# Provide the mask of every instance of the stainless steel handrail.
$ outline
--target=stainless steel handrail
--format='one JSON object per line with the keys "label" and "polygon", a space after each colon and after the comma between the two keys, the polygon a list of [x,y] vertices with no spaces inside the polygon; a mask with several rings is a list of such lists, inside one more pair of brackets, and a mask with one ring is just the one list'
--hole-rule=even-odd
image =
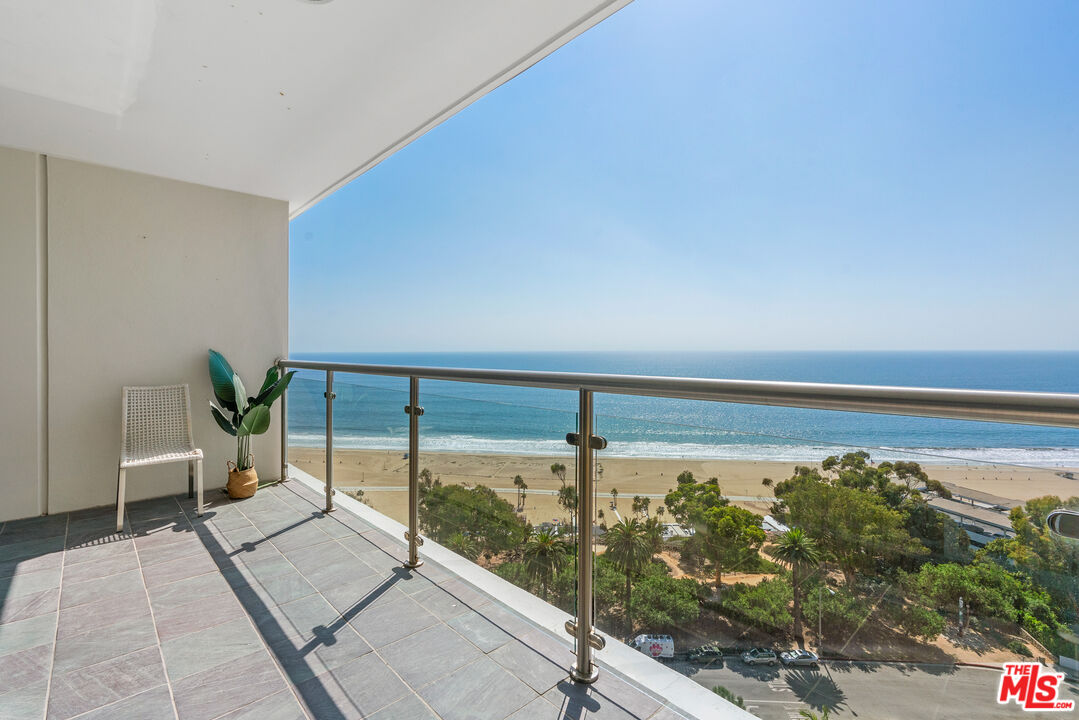
{"label": "stainless steel handrail", "polygon": [[763,381],[578,373],[395,366],[291,360],[282,360],[281,365],[286,368],[488,384],[509,385],[578,391],[584,389],[596,392],[830,410],[1079,428],[1079,394],[1049,393]]}
{"label": "stainless steel handrail", "polygon": [[[333,456],[332,427],[333,376],[335,372],[409,378],[409,527],[409,559],[404,566],[414,568],[422,564],[417,552],[422,540],[418,534],[418,466],[419,418],[424,412],[419,405],[419,380],[452,381],[569,390],[579,393],[579,428],[572,436],[577,445],[578,541],[582,550],[591,546],[594,450],[606,445],[602,438],[593,437],[593,392],[831,410],[1079,428],[1079,394],[1045,393],[830,384],[576,373],[396,366],[281,360],[277,363],[280,370],[291,369],[326,372],[326,512],[332,511]],[[578,562],[577,619],[566,624],[576,641],[576,659],[570,673],[575,682],[592,683],[599,675],[592,658],[592,648],[603,648],[603,640],[593,629],[592,567],[590,554],[582,551]],[[287,459],[287,419],[282,417],[282,465]]]}

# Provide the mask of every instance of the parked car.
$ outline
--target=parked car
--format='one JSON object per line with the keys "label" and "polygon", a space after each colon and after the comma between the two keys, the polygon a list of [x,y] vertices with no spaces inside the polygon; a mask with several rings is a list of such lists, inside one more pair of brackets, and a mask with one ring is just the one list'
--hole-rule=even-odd
{"label": "parked car", "polygon": [[721,665],[723,661],[723,651],[717,644],[711,644],[698,647],[690,650],[687,657],[688,661],[692,663],[708,665]]}
{"label": "parked car", "polygon": [[743,662],[749,665],[754,665],[765,664],[773,666],[778,664],[779,660],[775,651],[767,648],[754,648],[742,654],[742,658]]}
{"label": "parked car", "polygon": [[815,668],[819,667],[819,657],[814,653],[807,650],[792,650],[780,654],[780,658],[785,666],[805,666]]}
{"label": "parked car", "polygon": [[631,643],[631,647],[656,659],[670,659],[674,657],[674,645],[673,638],[669,635],[655,635],[643,634],[635,637]]}

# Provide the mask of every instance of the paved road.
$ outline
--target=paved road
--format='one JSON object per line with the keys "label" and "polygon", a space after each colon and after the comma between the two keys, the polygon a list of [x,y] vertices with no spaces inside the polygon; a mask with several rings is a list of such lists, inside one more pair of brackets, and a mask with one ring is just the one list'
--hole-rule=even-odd
{"label": "paved road", "polygon": [[[736,658],[727,658],[723,668],[699,668],[679,661],[671,665],[706,687],[721,685],[743,698],[748,710],[764,720],[796,720],[800,709],[817,710],[824,704],[832,707],[831,718],[858,718],[866,720],[984,720],[1030,716],[1015,705],[997,705],[995,697],[1000,675],[997,670],[947,665],[905,665],[841,662],[825,663],[819,670],[749,667]],[[1074,699],[1079,707],[1079,686],[1066,684],[1060,699]],[[1079,709],[1073,713],[1050,713],[1060,719],[1079,717]]]}

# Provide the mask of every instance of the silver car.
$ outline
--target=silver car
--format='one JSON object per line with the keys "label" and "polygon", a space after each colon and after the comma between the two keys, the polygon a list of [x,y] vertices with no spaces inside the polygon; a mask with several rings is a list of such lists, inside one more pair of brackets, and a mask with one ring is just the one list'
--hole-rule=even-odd
{"label": "silver car", "polygon": [[765,664],[774,666],[778,664],[777,655],[773,650],[766,648],[754,648],[742,654],[742,659],[745,664],[752,665]]}
{"label": "silver car", "polygon": [[814,653],[807,650],[793,650],[781,653],[780,658],[785,666],[805,666],[815,668],[819,667],[819,657]]}

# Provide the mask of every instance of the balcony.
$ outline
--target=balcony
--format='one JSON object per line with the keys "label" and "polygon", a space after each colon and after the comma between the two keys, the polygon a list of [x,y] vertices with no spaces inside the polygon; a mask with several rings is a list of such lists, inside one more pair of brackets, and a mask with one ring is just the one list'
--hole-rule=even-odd
{"label": "balcony", "polygon": [[4,718],[338,718],[630,718],[666,720],[683,717],[649,693],[609,673],[589,687],[567,681],[572,655],[568,645],[432,560],[415,570],[402,568],[408,548],[345,509],[328,515],[321,512],[321,496],[299,481],[261,490],[253,499],[233,502],[216,492],[201,520],[186,495],[130,504],[124,534],[112,533],[113,509],[104,508],[6,523],[0,532],[4,598],[0,618],[0,703]]}

